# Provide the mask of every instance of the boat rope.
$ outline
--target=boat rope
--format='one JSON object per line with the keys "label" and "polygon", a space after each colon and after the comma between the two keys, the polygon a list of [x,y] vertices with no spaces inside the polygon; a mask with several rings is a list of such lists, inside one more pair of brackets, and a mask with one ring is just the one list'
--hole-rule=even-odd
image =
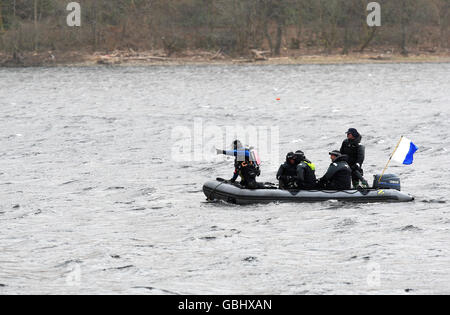
{"label": "boat rope", "polygon": [[363,194],[371,191],[369,190],[367,190],[363,192],[359,190],[354,190],[356,191],[350,190],[352,191],[346,190],[299,190],[298,192],[302,191],[313,192],[322,192],[328,194],[334,194],[338,192],[341,192],[350,195],[354,195],[358,193],[362,193]]}
{"label": "boat rope", "polygon": [[227,182],[222,182],[216,186],[211,192],[208,197],[207,200],[211,200],[209,201],[213,200],[211,198],[212,195],[213,197],[214,192],[222,185],[226,183]]}

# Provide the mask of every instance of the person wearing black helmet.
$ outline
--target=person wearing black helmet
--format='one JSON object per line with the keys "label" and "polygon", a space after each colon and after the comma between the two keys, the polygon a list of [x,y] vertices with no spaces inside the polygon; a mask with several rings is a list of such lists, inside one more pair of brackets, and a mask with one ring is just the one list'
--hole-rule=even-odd
{"label": "person wearing black helmet", "polygon": [[319,181],[319,187],[324,189],[335,190],[347,190],[351,189],[352,171],[347,161],[347,155],[342,155],[340,151],[335,150],[329,153],[332,161],[327,172]]}
{"label": "person wearing black helmet", "polygon": [[363,186],[368,187],[368,182],[363,178],[364,172],[362,166],[364,162],[365,158],[365,146],[361,144],[362,136],[355,128],[350,128],[347,132],[347,139],[343,141],[340,151],[341,154],[348,156],[348,163],[351,168],[352,172],[352,182],[354,187],[357,188],[359,187],[361,182]]}
{"label": "person wearing black helmet", "polygon": [[221,154],[229,156],[234,156],[235,158],[234,166],[235,170],[233,176],[230,181],[234,183],[240,175],[241,179],[240,184],[245,187],[251,189],[255,189],[259,188],[263,185],[256,182],[256,177],[261,175],[259,164],[259,159],[256,152],[254,150],[244,147],[239,140],[234,140],[232,146],[233,150],[221,150],[217,149],[217,154]]}
{"label": "person wearing black helmet", "polygon": [[308,190],[315,189],[317,185],[317,181],[315,173],[316,167],[312,162],[307,159],[303,151],[295,151],[295,158],[298,163],[297,170],[297,188],[301,190]]}
{"label": "person wearing black helmet", "polygon": [[297,188],[297,167],[299,163],[296,158],[295,153],[289,152],[286,156],[286,162],[280,166],[276,176],[277,180],[279,180],[279,189],[293,189]]}

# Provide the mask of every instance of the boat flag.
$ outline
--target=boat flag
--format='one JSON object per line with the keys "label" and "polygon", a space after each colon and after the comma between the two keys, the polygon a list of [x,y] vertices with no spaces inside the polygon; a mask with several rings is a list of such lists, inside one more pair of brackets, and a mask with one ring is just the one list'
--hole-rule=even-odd
{"label": "boat flag", "polygon": [[409,165],[413,164],[414,158],[414,154],[418,151],[418,147],[410,140],[406,137],[402,136],[395,149],[389,160],[386,165],[378,181],[379,184],[384,175],[392,159],[393,160],[400,163],[405,165]]}
{"label": "boat flag", "polygon": [[405,165],[409,165],[413,164],[414,158],[414,154],[418,151],[418,147],[409,139],[403,136],[396,150],[392,156],[392,160],[400,163]]}

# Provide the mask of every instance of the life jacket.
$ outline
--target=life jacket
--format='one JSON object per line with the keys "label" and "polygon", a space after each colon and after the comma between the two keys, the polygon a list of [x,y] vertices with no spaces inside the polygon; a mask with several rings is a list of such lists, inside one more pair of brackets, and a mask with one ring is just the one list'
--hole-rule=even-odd
{"label": "life jacket", "polygon": [[241,163],[239,167],[239,174],[242,180],[246,182],[253,180],[258,176],[258,169],[256,165],[257,164],[252,161],[246,161]]}
{"label": "life jacket", "polygon": [[304,160],[301,164],[303,163],[307,166],[302,168],[305,170],[304,175],[304,182],[298,184],[303,184],[307,186],[312,187],[316,184],[316,181],[317,179],[315,174],[316,166],[315,164],[308,160]]}
{"label": "life jacket", "polygon": [[334,169],[334,175],[330,178],[329,182],[329,186],[333,189],[344,190],[351,189],[351,177],[352,172],[347,162],[347,156],[343,156],[336,159],[329,167]]}
{"label": "life jacket", "polygon": [[284,176],[296,177],[297,175],[297,164],[292,164],[285,162],[283,165],[283,173],[279,175]]}
{"label": "life jacket", "polygon": [[309,161],[304,161],[309,167],[311,170],[311,171],[315,172],[316,168],[316,165],[313,163]]}
{"label": "life jacket", "polygon": [[362,138],[361,134],[360,136],[359,136],[355,139],[351,140],[347,139],[343,142],[340,152],[344,155],[347,155],[347,161],[350,166],[352,166],[358,163],[362,166],[365,156],[364,158],[364,153],[365,147],[361,144]]}

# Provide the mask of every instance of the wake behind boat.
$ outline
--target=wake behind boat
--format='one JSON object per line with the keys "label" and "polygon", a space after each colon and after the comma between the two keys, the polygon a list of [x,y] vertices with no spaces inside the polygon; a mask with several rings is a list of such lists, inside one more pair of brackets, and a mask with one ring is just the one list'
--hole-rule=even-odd
{"label": "wake behind boat", "polygon": [[414,200],[412,196],[395,189],[376,188],[356,190],[335,191],[331,190],[284,190],[278,189],[275,185],[266,184],[264,189],[246,189],[239,184],[230,182],[222,179],[216,179],[218,180],[206,182],[203,188],[204,193],[208,200],[221,200],[229,203],[242,205],[249,204],[281,202],[293,202],[297,203],[316,202],[321,202],[331,200],[356,202],[360,203],[379,202],[410,202]]}

